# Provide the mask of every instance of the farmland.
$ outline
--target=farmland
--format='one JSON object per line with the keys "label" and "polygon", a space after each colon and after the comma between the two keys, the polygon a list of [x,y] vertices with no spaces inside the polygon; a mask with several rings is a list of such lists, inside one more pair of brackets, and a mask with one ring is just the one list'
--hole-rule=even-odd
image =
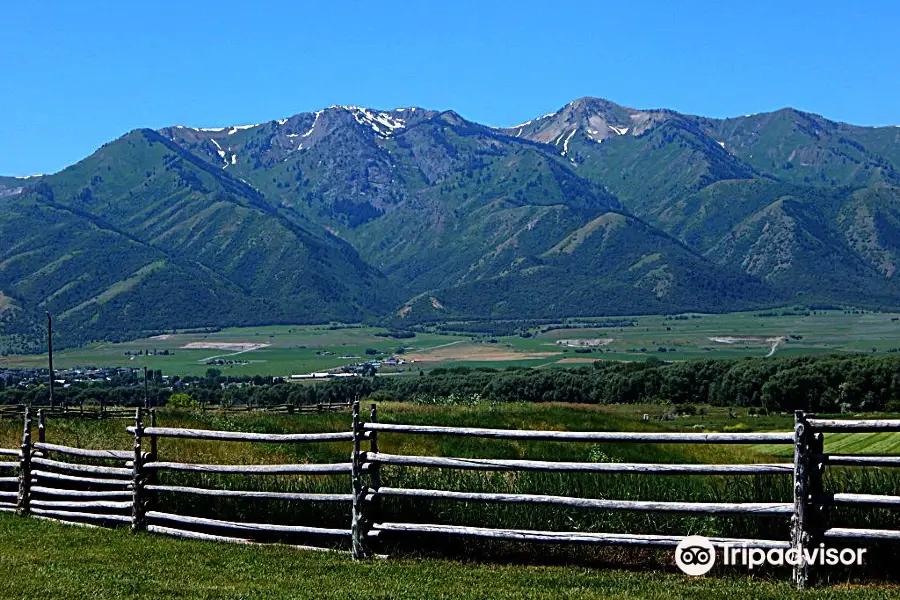
{"label": "farmland", "polygon": [[[275,326],[225,329],[211,333],[171,333],[123,343],[99,343],[55,352],[55,365],[60,368],[89,365],[104,366],[145,366],[173,375],[198,375],[207,372],[207,361],[220,359],[227,363],[220,367],[224,375],[266,375],[281,376],[334,369],[366,358],[366,348],[389,354],[403,347],[408,365],[400,370],[405,374],[447,366],[486,366],[498,368],[510,366],[545,367],[586,364],[598,358],[617,360],[644,360],[651,355],[664,360],[782,356],[830,353],[861,353],[886,352],[900,348],[900,315],[888,313],[847,314],[843,311],[815,311],[809,314],[786,310],[767,313],[734,313],[717,315],[643,316],[623,318],[635,324],[628,327],[590,327],[603,319],[582,319],[574,326],[566,323],[527,330],[528,337],[446,332],[418,332],[413,338],[397,339],[375,335],[386,332],[384,328],[356,326]],[[43,366],[47,360],[41,355],[25,356],[9,355],[0,357],[0,367]]]}

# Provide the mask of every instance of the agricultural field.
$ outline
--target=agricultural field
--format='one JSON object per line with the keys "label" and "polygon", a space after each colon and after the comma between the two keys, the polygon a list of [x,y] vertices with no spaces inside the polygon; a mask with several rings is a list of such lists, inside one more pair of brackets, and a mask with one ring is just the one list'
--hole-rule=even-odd
{"label": "agricultural field", "polygon": [[[534,368],[577,366],[600,360],[645,360],[651,356],[664,360],[780,356],[819,353],[868,353],[900,350],[900,314],[886,313],[847,314],[843,311],[816,311],[808,315],[782,311],[769,311],[779,316],[758,316],[754,313],[622,317],[635,323],[632,327],[580,327],[530,331],[531,337],[473,334],[417,333],[414,338],[400,339],[376,336],[387,331],[378,327],[276,326],[225,329],[214,333],[175,333],[121,343],[99,343],[55,352],[55,364],[59,369],[80,366],[129,366],[159,369],[169,375],[203,375],[210,366],[209,361],[223,360],[224,365],[214,365],[225,375],[263,375],[284,376],[330,370],[367,359],[366,349],[379,350],[381,358],[404,349],[401,357],[409,363],[397,368],[382,368],[379,372],[403,375],[447,366],[494,367],[525,366]],[[46,356],[0,356],[0,367],[45,366]],[[580,324],[590,325],[591,319],[579,319]]]}
{"label": "agricultural field", "polygon": [[[657,316],[630,317],[637,324],[632,327],[557,329],[526,339],[516,337],[502,340],[519,350],[544,351],[554,348],[566,354],[554,364],[568,364],[600,358],[618,360],[640,360],[652,355],[664,360],[687,360],[697,358],[731,358],[842,352],[883,352],[900,347],[900,315],[891,313],[846,314],[842,311],[815,311],[810,314],[786,314],[794,311],[766,311],[780,316],[755,316],[762,313],[688,314],[675,317]],[[575,352],[589,349],[591,353]]]}

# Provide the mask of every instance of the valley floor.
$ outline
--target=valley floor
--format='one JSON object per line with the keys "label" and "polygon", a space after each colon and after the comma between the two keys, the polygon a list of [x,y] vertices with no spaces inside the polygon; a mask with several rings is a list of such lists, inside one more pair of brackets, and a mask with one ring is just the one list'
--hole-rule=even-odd
{"label": "valley floor", "polygon": [[655,571],[625,571],[586,568],[467,564],[443,560],[374,560],[357,564],[344,555],[302,551],[284,547],[257,547],[177,540],[146,535],[132,536],[123,531],[85,529],[0,514],[0,598],[79,599],[161,598],[222,599],[341,598],[617,598],[621,599],[662,598],[668,600],[714,598],[827,598],[858,599],[900,597],[900,589],[895,586],[844,584],[797,593],[786,581],[760,580],[741,576],[696,578]]}
{"label": "valley floor", "polygon": [[[900,352],[900,313],[875,313],[860,311],[796,311],[788,309],[776,311],[666,316],[601,317],[578,319],[579,325],[541,331],[533,326],[527,336],[477,333],[418,332],[413,338],[385,338],[385,328],[356,326],[293,325],[229,328],[213,333],[166,334],[120,343],[97,342],[81,348],[56,349],[53,360],[58,370],[88,365],[158,369],[169,375],[204,375],[211,366],[228,376],[266,375],[285,376],[331,370],[366,360],[384,360],[393,353],[405,363],[399,366],[382,365],[378,372],[417,375],[420,370],[458,366],[501,368],[513,366],[532,367],[583,366],[597,360],[645,361],[650,357],[671,361],[699,359]],[[3,354],[3,339],[0,335],[0,368],[45,368],[47,356]],[[626,327],[600,326],[618,320],[634,323]]]}

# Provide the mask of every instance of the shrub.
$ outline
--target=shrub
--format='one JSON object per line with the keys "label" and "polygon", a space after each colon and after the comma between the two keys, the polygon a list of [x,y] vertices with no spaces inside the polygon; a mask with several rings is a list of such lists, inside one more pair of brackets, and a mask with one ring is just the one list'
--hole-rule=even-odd
{"label": "shrub", "polygon": [[749,432],[751,429],[747,424],[741,423],[736,423],[731,425],[726,425],[723,429],[724,432],[737,433]]}
{"label": "shrub", "polygon": [[170,396],[166,404],[170,408],[178,410],[189,410],[198,407],[196,402],[188,393],[175,393]]}

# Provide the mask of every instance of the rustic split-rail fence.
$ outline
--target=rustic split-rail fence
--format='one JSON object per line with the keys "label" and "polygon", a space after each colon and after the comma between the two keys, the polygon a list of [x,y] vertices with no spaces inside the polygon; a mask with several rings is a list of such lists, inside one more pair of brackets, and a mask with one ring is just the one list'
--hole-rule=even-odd
{"label": "rustic split-rail fence", "polygon": [[[304,414],[338,412],[351,409],[351,403],[344,402],[338,403],[258,405],[250,404],[216,405],[201,404],[197,409],[203,412],[230,413],[263,412],[269,414]],[[133,420],[135,413],[134,408],[112,405],[96,404],[92,405],[59,405],[42,407],[45,418],[62,419],[70,418],[77,419],[124,419]],[[23,404],[13,404],[11,405],[0,405],[0,419],[7,418],[21,419],[27,407]],[[38,407],[30,407],[33,412]],[[149,406],[145,406],[145,410],[150,410]]]}
{"label": "rustic split-rail fence", "polygon": [[[829,493],[822,486],[826,466],[900,467],[900,457],[837,455],[824,453],[824,435],[833,432],[900,432],[900,420],[842,420],[822,419],[797,411],[794,432],[727,433],[586,432],[517,430],[380,423],[375,404],[363,421],[358,401],[352,404],[351,429],[343,431],[281,434],[207,430],[156,426],[156,413],[138,408],[130,414],[135,424],[127,428],[135,440],[132,449],[85,449],[46,442],[46,412],[38,411],[36,440],[32,411],[25,407],[21,448],[0,448],[0,492],[0,510],[76,524],[126,524],[133,530],[187,538],[249,543],[271,534],[299,534],[311,539],[348,539],[351,554],[358,559],[372,556],[380,537],[413,533],[521,541],[659,547],[675,547],[683,537],[670,535],[550,531],[384,521],[378,505],[382,498],[399,497],[490,503],[576,507],[601,510],[714,515],[791,515],[791,529],[784,539],[711,538],[712,543],[766,549],[803,549],[827,540],[900,540],[899,530],[827,528],[821,515],[828,506],[900,507],[900,496]],[[493,493],[395,487],[383,479],[382,465],[439,469],[526,472],[680,475],[777,475],[792,478],[793,497],[783,502],[747,503],[639,501],[512,493]],[[781,444],[794,446],[794,462],[754,464],[672,464],[569,462],[387,454],[379,451],[379,435],[465,436],[470,438],[581,443]],[[233,521],[153,510],[158,493],[291,502],[323,502],[346,506],[349,525],[340,528]],[[183,463],[160,460],[160,441],[169,438],[230,442],[293,444],[346,443],[352,447],[347,462],[241,465]],[[347,493],[299,493],[239,490],[158,484],[158,473],[169,472],[257,475],[349,475]],[[808,566],[794,567],[793,577],[798,588],[807,586]],[[113,462],[116,466],[89,465],[82,460]],[[325,543],[302,548],[333,549]]]}

